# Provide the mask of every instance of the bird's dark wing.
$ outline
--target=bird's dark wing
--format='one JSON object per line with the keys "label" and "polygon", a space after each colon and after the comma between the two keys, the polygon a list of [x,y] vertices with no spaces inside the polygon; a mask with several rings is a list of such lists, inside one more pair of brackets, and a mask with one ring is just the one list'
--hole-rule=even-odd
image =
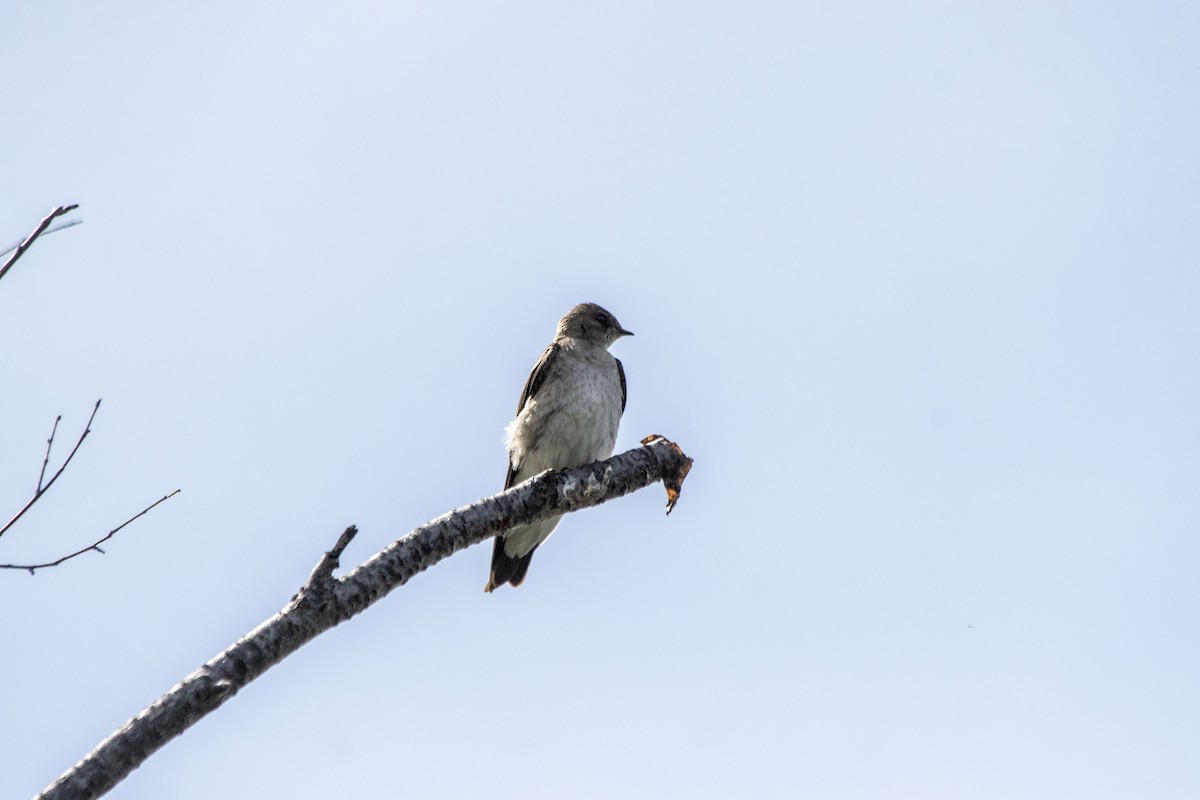
{"label": "bird's dark wing", "polygon": [[627,387],[625,374],[621,360],[613,358],[616,362],[618,372],[621,391],[622,413],[624,412],[626,406],[627,392]]}
{"label": "bird's dark wing", "polygon": [[517,412],[518,416],[529,399],[533,397],[541,387],[550,371],[550,367],[554,358],[561,350],[561,346],[557,343],[552,343],[542,354],[531,372],[523,389],[518,406]]}
{"label": "bird's dark wing", "polygon": [[[561,346],[557,343],[552,343],[543,353],[533,368],[523,389],[518,405],[517,414],[519,415],[529,400],[534,397],[549,375],[554,358],[561,350]],[[516,470],[510,459],[504,487],[506,490],[514,485]]]}

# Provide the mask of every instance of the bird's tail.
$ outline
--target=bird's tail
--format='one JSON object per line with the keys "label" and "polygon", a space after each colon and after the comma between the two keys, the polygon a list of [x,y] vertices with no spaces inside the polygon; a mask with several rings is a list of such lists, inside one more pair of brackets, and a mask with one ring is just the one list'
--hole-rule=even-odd
{"label": "bird's tail", "polygon": [[491,592],[506,583],[516,586],[520,585],[524,579],[536,547],[524,556],[512,557],[504,553],[504,536],[497,536],[494,540],[494,547],[489,580],[485,588],[485,592]]}

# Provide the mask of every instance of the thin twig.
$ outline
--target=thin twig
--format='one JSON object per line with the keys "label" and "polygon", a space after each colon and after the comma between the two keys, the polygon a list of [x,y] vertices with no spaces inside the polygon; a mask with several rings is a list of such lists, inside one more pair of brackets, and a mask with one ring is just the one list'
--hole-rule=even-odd
{"label": "thin twig", "polygon": [[24,241],[17,245],[13,253],[0,269],[0,280],[39,236],[43,234],[53,221],[56,218],[78,208],[78,203],[66,206],[57,206],[43,219],[37,227]]}
{"label": "thin twig", "polygon": [[[55,225],[45,230],[41,236],[48,236],[59,231],[82,224],[83,220],[75,219]],[[19,240],[0,251],[0,258],[11,252],[21,245],[23,240]]]}
{"label": "thin twig", "polygon": [[56,434],[58,424],[61,420],[61,415],[58,415],[53,425],[51,434],[47,441],[47,448],[44,459],[37,486],[36,491],[40,493],[42,491],[45,472],[47,467],[53,442]]}
{"label": "thin twig", "polygon": [[153,503],[111,531],[100,539],[84,548],[59,558],[55,561],[38,564],[27,565],[9,564],[0,564],[0,569],[7,569],[28,570],[31,575],[35,574],[35,570],[57,566],[71,559],[88,552],[93,551],[103,554],[106,552],[99,546],[112,538],[122,529],[151,510],[158,505],[179,493],[181,489],[177,489]]}
{"label": "thin twig", "polygon": [[[33,496],[0,530],[0,536],[4,535],[50,488],[66,468],[90,431],[90,426],[100,406],[101,400],[98,400],[84,430],[66,459],[51,478],[43,485],[40,477],[38,487]],[[46,460],[49,456],[49,442],[48,444]],[[44,477],[45,463],[44,461],[42,477]],[[53,432],[50,439],[52,444]],[[58,425],[56,419],[55,430]]]}

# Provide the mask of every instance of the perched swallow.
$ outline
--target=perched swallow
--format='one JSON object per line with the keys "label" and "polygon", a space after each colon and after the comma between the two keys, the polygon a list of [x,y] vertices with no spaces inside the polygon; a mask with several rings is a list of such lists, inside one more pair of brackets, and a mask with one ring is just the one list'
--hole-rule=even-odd
{"label": "perched swallow", "polygon": [[[583,303],[571,309],[558,323],[556,336],[535,365],[524,386],[515,419],[506,427],[509,466],[504,486],[505,490],[545,471],[575,467],[610,457],[614,449],[620,419],[626,404],[626,381],[622,363],[608,352],[608,347],[631,332],[622,328],[613,315],[594,303]],[[506,583],[517,586],[523,582],[535,549],[550,536],[562,515],[528,525],[518,526],[495,538],[490,575],[485,591],[489,592]]]}

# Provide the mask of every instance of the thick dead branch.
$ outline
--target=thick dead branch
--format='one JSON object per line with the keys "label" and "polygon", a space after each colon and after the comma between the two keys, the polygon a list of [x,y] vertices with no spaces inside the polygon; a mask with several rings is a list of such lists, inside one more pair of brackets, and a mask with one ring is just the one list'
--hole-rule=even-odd
{"label": "thick dead branch", "polygon": [[153,503],[109,532],[104,536],[86,547],[49,562],[34,564],[0,564],[0,569],[27,570],[32,576],[39,569],[54,567],[85,553],[94,551],[101,554],[106,553],[100,546],[116,535],[121,530],[163,502],[178,494],[181,490],[177,489]]}
{"label": "thick dead branch", "polygon": [[[45,233],[54,219],[78,208],[78,204],[55,207],[39,224],[32,233],[14,248],[12,254],[0,269],[0,280],[9,271],[16,262],[28,249],[38,237]],[[71,227],[67,225],[61,227]]]}
{"label": "thick dead branch", "polygon": [[320,634],[351,618],[438,561],[514,526],[589,507],[662,481],[678,487],[691,462],[676,445],[661,438],[605,461],[574,469],[543,474],[503,493],[449,513],[410,532],[344,576],[333,578],[340,556],[357,532],[353,525],[342,533],[333,549],[323,555],[302,588],[283,609],[179,683],[174,688],[120,728],[37,797],[41,800],[83,800],[103,795],[162,746],[215,709],[264,672]]}
{"label": "thick dead branch", "polygon": [[61,475],[91,431],[90,427],[100,406],[101,400],[97,400],[87,424],[84,430],[65,460],[51,478],[43,483],[45,477],[45,473],[58,424],[61,419],[61,414],[56,419],[51,434],[47,442],[47,448],[37,486],[32,497],[11,519],[0,528],[0,538],[49,490]]}

